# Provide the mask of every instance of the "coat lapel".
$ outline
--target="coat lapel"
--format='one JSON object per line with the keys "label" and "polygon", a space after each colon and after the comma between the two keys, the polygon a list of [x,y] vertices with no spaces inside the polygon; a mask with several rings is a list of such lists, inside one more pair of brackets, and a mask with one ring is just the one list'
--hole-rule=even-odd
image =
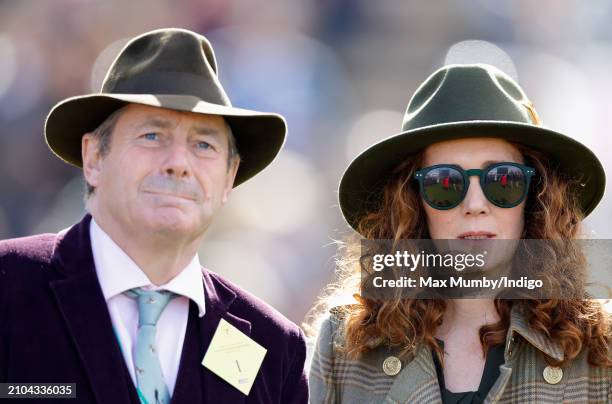
{"label": "coat lapel", "polygon": [[[173,404],[200,402],[221,402],[242,403],[246,402],[246,396],[241,392],[201,364],[205,353],[208,348],[219,323],[222,318],[247,335],[251,334],[251,323],[228,312],[229,308],[236,297],[235,292],[213,278],[204,268],[202,272],[205,293],[206,313],[202,318],[197,317],[197,305],[191,301],[190,308],[190,323],[194,328],[186,331],[192,335],[199,335],[199,346],[195,347],[185,344],[183,349],[177,382],[172,400]],[[204,394],[203,401],[200,396],[198,376],[202,378]],[[192,367],[193,361],[197,361],[197,368]]]}
{"label": "coat lapel", "polygon": [[[441,394],[431,351],[427,346],[423,344],[414,355],[413,359],[398,374],[385,399],[385,403],[393,404],[402,403],[420,403],[441,402]],[[386,358],[383,355],[381,363],[382,368],[382,361]]]}
{"label": "coat lapel", "polygon": [[50,281],[50,285],[66,324],[69,332],[73,339],[97,401],[101,403],[138,401],[133,385],[127,383],[126,377],[116,377],[125,374],[127,370],[114,334],[110,317],[98,280],[95,270],[89,234],[90,215],[86,215],[82,221],[65,232],[58,234],[52,260],[54,267],[64,275],[63,279]]}

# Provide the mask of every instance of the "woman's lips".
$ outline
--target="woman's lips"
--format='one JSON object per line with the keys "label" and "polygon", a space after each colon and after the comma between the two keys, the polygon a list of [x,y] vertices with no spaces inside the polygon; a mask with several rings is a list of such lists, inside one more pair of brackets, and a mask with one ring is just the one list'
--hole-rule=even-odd
{"label": "woman's lips", "polygon": [[486,231],[472,231],[468,232],[465,232],[456,237],[460,239],[470,240],[474,240],[487,239],[493,238],[497,235],[496,234]]}

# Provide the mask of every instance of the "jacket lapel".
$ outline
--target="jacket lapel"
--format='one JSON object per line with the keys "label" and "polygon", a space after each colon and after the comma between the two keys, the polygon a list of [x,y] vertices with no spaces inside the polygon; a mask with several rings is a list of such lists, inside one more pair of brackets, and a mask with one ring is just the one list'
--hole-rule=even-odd
{"label": "jacket lapel", "polygon": [[499,376],[494,384],[491,388],[486,397],[484,402],[488,404],[491,403],[497,403],[500,399],[504,392],[510,380],[512,373],[512,367],[508,364],[503,364],[499,366],[500,372]]}
{"label": "jacket lapel", "polygon": [[58,234],[52,260],[53,266],[64,275],[63,279],[50,281],[50,285],[66,324],[69,332],[73,339],[95,396],[100,403],[137,401],[135,389],[124,377],[116,377],[127,372],[112,326],[106,303],[101,290],[95,270],[89,234],[90,215],[86,215],[82,221],[65,232]]}
{"label": "jacket lapel", "polygon": [[[197,317],[197,307],[192,301],[190,316],[198,320],[189,322],[195,325],[194,330],[187,330],[199,335],[198,347],[191,347],[185,343],[174,394],[172,400],[172,404],[177,404],[198,402],[199,390],[198,376],[202,378],[204,394],[204,402],[221,402],[242,403],[246,402],[246,396],[241,392],[201,364],[205,353],[208,348],[219,323],[222,318],[237,328],[246,335],[251,335],[251,323],[228,312],[229,308],[236,297],[236,293],[209,275],[207,269],[202,270],[205,294],[206,312],[202,318]],[[197,371],[189,371],[192,361],[197,361]]]}
{"label": "jacket lapel", "polygon": [[[420,403],[441,402],[441,394],[431,351],[424,343],[415,353],[413,358],[398,374],[385,399],[385,403]],[[381,369],[382,367],[382,361],[386,358],[386,354],[381,357]]]}
{"label": "jacket lapel", "polygon": [[545,354],[558,361],[562,361],[564,358],[564,352],[563,348],[558,342],[553,340],[544,334],[533,329],[529,325],[523,309],[518,305],[516,304],[512,306],[510,324],[506,339],[506,348],[505,355],[507,359],[509,356],[509,350],[515,337],[515,333],[520,334],[526,341]]}

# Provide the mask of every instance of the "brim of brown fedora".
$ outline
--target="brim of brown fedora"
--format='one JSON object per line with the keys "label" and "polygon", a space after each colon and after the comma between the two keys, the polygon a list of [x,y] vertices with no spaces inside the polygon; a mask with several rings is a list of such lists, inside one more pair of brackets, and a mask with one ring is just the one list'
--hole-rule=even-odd
{"label": "brim of brown fedora", "polygon": [[68,98],[54,106],[47,117],[45,124],[45,139],[51,150],[62,160],[77,167],[82,167],[81,140],[83,134],[93,131],[114,111],[128,104],[132,103],[198,113],[220,115],[224,117],[230,126],[235,137],[241,158],[241,162],[234,183],[234,188],[258,173],[271,163],[282,148],[286,137],[287,124],[280,114],[255,111],[209,103],[193,96],[165,94],[161,95],[139,94],[110,94],[98,93]]}
{"label": "brim of brown fedora", "polygon": [[393,169],[399,164],[434,143],[447,140],[477,137],[495,137],[522,144],[544,153],[552,160],[558,162],[558,169],[573,177],[582,175],[580,194],[580,203],[585,217],[593,210],[603,196],[606,182],[604,169],[600,161],[590,149],[574,139],[555,131],[540,126],[508,121],[466,121],[428,126],[403,132],[390,137],[368,148],[352,161],[342,176],[339,186],[339,204],[344,217],[350,226],[356,230],[359,221],[364,214],[379,208],[383,189]]}

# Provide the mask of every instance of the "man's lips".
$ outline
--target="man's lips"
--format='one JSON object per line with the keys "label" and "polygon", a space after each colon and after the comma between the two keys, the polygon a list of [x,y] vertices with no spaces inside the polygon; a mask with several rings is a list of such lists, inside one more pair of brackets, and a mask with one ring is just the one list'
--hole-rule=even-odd
{"label": "man's lips", "polygon": [[485,231],[468,231],[470,232],[465,232],[457,236],[458,239],[486,239],[493,238],[497,235],[496,234],[491,232]]}
{"label": "man's lips", "polygon": [[143,191],[146,193],[163,196],[173,197],[192,201],[196,201],[193,197],[185,195],[176,194],[172,193],[155,191],[151,191],[147,190],[148,191]]}

